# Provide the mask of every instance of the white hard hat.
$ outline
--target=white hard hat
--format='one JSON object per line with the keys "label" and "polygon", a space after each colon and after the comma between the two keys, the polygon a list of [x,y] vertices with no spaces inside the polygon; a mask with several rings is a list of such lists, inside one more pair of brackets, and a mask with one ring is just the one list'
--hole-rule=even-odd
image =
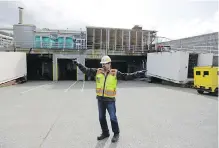
{"label": "white hard hat", "polygon": [[100,63],[103,64],[111,62],[111,58],[108,56],[103,56]]}

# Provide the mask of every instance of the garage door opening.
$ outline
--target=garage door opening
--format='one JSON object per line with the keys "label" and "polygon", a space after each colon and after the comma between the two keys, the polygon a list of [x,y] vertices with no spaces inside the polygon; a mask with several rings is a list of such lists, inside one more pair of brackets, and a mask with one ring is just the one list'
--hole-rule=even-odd
{"label": "garage door opening", "polygon": [[27,54],[27,80],[53,80],[52,60],[52,55],[44,54]]}
{"label": "garage door opening", "polygon": [[120,72],[127,73],[128,66],[127,62],[123,61],[119,61],[121,62],[112,62],[112,68],[114,69],[118,69]]}
{"label": "garage door opening", "polygon": [[75,66],[72,62],[72,60],[68,59],[58,59],[58,80],[77,80],[77,69],[76,64]]}

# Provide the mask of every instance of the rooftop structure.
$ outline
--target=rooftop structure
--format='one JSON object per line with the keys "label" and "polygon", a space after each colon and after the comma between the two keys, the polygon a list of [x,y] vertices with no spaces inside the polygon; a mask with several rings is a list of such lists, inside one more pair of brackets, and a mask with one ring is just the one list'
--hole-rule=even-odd
{"label": "rooftop structure", "polygon": [[157,31],[151,30],[143,30],[141,26],[135,25],[132,29],[116,28],[100,27],[88,26],[86,27],[87,35],[87,45],[88,49],[94,49],[99,50],[97,49],[114,50],[128,50],[141,51],[148,50],[150,47],[156,36]]}

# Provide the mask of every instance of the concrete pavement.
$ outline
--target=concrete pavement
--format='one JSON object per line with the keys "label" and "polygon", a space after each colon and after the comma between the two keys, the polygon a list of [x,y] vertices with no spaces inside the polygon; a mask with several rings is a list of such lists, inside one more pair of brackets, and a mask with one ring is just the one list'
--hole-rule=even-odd
{"label": "concrete pavement", "polygon": [[184,88],[180,88],[156,84],[152,84],[142,81],[120,81],[118,87],[117,104],[117,112],[121,133],[120,139],[118,143],[112,144],[110,140],[113,135],[108,113],[107,114],[108,125],[111,132],[111,137],[101,142],[97,141],[96,138],[101,132],[98,118],[97,101],[95,97],[95,83],[91,82],[59,81],[61,82],[41,81],[36,81],[9,87],[0,88],[0,148],[95,148],[130,148],[144,148],[148,147],[155,148],[216,148],[218,137],[218,102],[217,97],[206,95],[198,95],[195,90]]}

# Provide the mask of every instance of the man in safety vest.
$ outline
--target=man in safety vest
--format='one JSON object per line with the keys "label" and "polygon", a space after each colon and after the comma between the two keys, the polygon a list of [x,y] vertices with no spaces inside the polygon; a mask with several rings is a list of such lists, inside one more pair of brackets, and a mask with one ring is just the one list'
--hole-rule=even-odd
{"label": "man in safety vest", "polygon": [[73,59],[73,64],[76,64],[81,71],[88,76],[95,76],[96,80],[96,93],[98,101],[99,121],[101,126],[102,132],[102,134],[96,139],[101,140],[110,136],[108,127],[106,119],[106,111],[107,109],[110,116],[110,118],[111,124],[114,135],[112,139],[112,143],[118,141],[120,131],[116,114],[115,98],[116,94],[117,83],[117,79],[125,80],[129,80],[141,77],[141,76],[145,76],[145,70],[132,73],[123,73],[119,71],[116,69],[111,69],[111,60],[109,56],[103,56],[100,63],[102,64],[102,68],[88,68],[74,60]]}

